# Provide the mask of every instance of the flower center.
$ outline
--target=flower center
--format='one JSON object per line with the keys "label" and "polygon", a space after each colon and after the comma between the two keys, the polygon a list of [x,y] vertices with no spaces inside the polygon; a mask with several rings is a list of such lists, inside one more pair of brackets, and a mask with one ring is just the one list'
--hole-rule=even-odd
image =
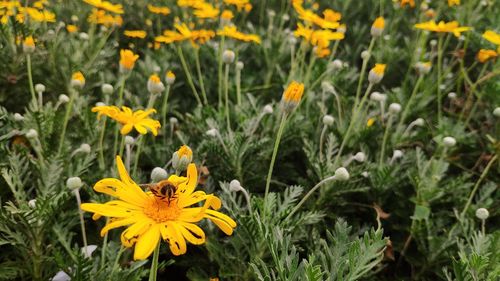
{"label": "flower center", "polygon": [[181,209],[177,206],[177,200],[175,199],[169,202],[166,200],[162,200],[156,197],[151,197],[149,202],[145,205],[143,210],[144,214],[159,223],[171,220],[177,219],[181,213]]}

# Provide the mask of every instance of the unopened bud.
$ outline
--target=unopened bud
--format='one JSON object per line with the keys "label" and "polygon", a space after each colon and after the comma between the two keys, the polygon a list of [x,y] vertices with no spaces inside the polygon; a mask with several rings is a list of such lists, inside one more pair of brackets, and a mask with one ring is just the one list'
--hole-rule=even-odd
{"label": "unopened bud", "polygon": [[182,145],[177,151],[173,153],[172,158],[172,166],[175,170],[180,171],[184,171],[191,162],[193,157],[192,154],[192,150],[186,145]]}
{"label": "unopened bud", "polygon": [[241,191],[243,189],[239,181],[235,179],[230,182],[229,187],[230,191],[235,192]]}
{"label": "unopened bud", "polygon": [[238,70],[242,70],[244,67],[244,63],[240,61],[239,60],[236,64],[236,69]]}
{"label": "unopened bud", "polygon": [[389,112],[395,114],[399,113],[401,110],[401,105],[397,103],[391,103],[389,106]]}
{"label": "unopened bud", "polygon": [[210,129],[206,131],[206,134],[211,137],[216,137],[218,134],[218,130],[214,128],[212,129]]}
{"label": "unopened bud", "polygon": [[29,139],[36,139],[38,136],[38,134],[36,130],[35,129],[31,129],[26,133],[26,137]]}
{"label": "unopened bud", "polygon": [[414,122],[413,120],[413,124],[416,126],[420,126],[418,127],[424,126],[425,122],[423,118],[417,118]]}
{"label": "unopened bud", "polygon": [[500,107],[496,107],[493,112],[493,115],[497,117],[500,117]]}
{"label": "unopened bud", "polygon": [[443,140],[443,144],[444,146],[449,148],[455,146],[456,144],[456,139],[452,137],[444,137]]}
{"label": "unopened bud", "polygon": [[71,177],[67,179],[66,184],[67,188],[68,188],[72,190],[78,189],[82,187],[84,185],[79,177]]}
{"label": "unopened bud", "polygon": [[24,116],[18,113],[15,113],[14,116],[14,120],[17,121],[22,121],[24,120]]}
{"label": "unopened bud", "polygon": [[349,173],[346,168],[342,167],[339,167],[335,172],[335,179],[342,181],[348,180],[350,176]]}
{"label": "unopened bud", "polygon": [[82,145],[81,143],[79,150],[83,153],[87,154],[91,152],[91,148],[89,144],[85,143],[83,143]]}
{"label": "unopened bud", "polygon": [[160,167],[156,167],[152,170],[151,175],[151,181],[155,183],[168,178],[168,174],[167,171]]}
{"label": "unopened bud", "polygon": [[458,95],[454,92],[449,92],[451,93],[447,93],[449,94],[447,95],[449,99],[455,99],[457,96]]}
{"label": "unopened bud", "polygon": [[366,156],[363,152],[360,152],[356,153],[353,157],[353,159],[357,161],[358,162],[364,162],[366,160]]}
{"label": "unopened bud", "polygon": [[322,120],[324,125],[329,126],[333,125],[333,124],[335,120],[333,116],[329,115],[325,115]]}
{"label": "unopened bud", "polygon": [[486,220],[489,216],[489,211],[485,208],[481,208],[477,209],[475,214],[477,218],[481,219],[482,220]]}
{"label": "unopened bud", "polygon": [[109,95],[113,93],[114,89],[112,85],[107,83],[103,83],[105,84],[102,84],[101,89],[102,93],[106,95]]}
{"label": "unopened bud", "polygon": [[235,59],[235,53],[233,51],[229,50],[225,50],[223,53],[222,59],[224,63],[229,64],[233,63]]}
{"label": "unopened bud", "polygon": [[273,113],[273,109],[272,105],[268,104],[269,105],[265,105],[263,108],[263,113],[266,114],[271,114]]}
{"label": "unopened bud", "polygon": [[32,199],[28,201],[28,206],[33,209],[36,207],[36,201],[38,200],[34,199]]}
{"label": "unopened bud", "polygon": [[66,95],[65,94],[61,94],[60,96],[59,94],[58,101],[62,104],[69,102],[70,98]]}
{"label": "unopened bud", "polygon": [[370,52],[368,50],[364,50],[361,54],[361,58],[364,60],[368,59],[370,55]]}
{"label": "unopened bud", "polygon": [[133,145],[135,143],[135,139],[133,137],[129,136],[125,136],[125,140],[124,141],[126,145]]}
{"label": "unopened bud", "polygon": [[35,85],[35,90],[37,93],[41,93],[45,92],[46,88],[45,85],[39,83]]}

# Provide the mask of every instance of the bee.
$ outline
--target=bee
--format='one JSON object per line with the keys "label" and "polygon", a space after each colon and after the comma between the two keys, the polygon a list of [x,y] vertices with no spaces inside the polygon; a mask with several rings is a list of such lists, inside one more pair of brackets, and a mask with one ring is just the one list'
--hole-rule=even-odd
{"label": "bee", "polygon": [[159,199],[168,202],[169,205],[171,201],[172,201],[177,198],[177,186],[175,185],[171,182],[167,180],[163,180],[157,183],[144,184],[140,184],[140,187],[147,188]]}

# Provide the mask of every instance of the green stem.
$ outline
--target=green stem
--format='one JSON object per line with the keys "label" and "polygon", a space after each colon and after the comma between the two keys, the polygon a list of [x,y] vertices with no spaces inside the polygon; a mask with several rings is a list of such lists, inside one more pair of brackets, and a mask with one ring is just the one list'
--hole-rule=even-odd
{"label": "green stem", "polygon": [[63,145],[64,145],[64,140],[67,126],[71,113],[76,93],[76,90],[72,89],[70,89],[70,99],[68,103],[64,119],[63,124],[63,125],[59,141],[59,146],[57,155],[59,155],[61,153]]}
{"label": "green stem", "polygon": [[438,124],[441,124],[442,114],[442,95],[441,91],[442,75],[442,54],[443,36],[439,34],[438,47],[438,53],[437,70],[438,74],[437,87],[437,91],[438,111]]}
{"label": "green stem", "polygon": [[228,95],[229,89],[229,64],[227,64],[225,66],[224,83],[224,87],[225,107],[225,113],[226,117],[227,127],[228,132],[231,132],[230,120],[229,105],[229,93]]}
{"label": "green stem", "polygon": [[99,139],[99,147],[98,145],[99,153],[99,165],[102,171],[105,167],[105,164],[103,147],[103,143],[106,127],[107,122],[107,118],[105,116],[103,122]]}
{"label": "green stem", "polygon": [[[166,90],[165,96],[164,98],[162,107],[161,112],[163,119],[162,117],[162,121],[163,121],[161,125],[165,127],[165,131],[166,129],[168,110],[168,100],[170,92],[170,85],[167,85]],[[167,134],[167,132],[165,132],[165,137]]]}
{"label": "green stem", "polygon": [[133,173],[131,174],[135,176],[136,174],[137,169],[140,156],[142,148],[143,140],[143,136],[141,136],[137,143],[137,147],[134,162]]}
{"label": "green stem", "polygon": [[161,244],[159,240],[154,251],[153,256],[150,272],[148,281],[156,281],[157,279],[158,264],[160,247]]}
{"label": "green stem", "polygon": [[385,154],[385,149],[389,133],[389,132],[392,122],[393,115],[389,113],[389,119],[388,119],[383,139],[380,156],[379,162],[379,166],[381,166],[383,163],[384,158]]}
{"label": "green stem", "polygon": [[[264,198],[264,202],[266,202],[267,196],[269,192],[270,183],[277,154],[280,142],[284,128],[286,123],[287,115],[285,112],[283,112],[280,123],[275,142],[271,160],[267,176],[266,183]],[[265,214],[265,209],[264,212]]]}
{"label": "green stem", "polygon": [[493,163],[497,160],[498,156],[499,155],[495,155],[489,162],[478,180],[475,185],[460,215],[460,218],[463,219],[465,214],[470,206],[475,195],[479,187],[479,186],[485,177],[488,173]]}
{"label": "green stem", "polygon": [[[101,257],[100,268],[103,269],[104,269],[105,263],[106,252],[108,239],[108,233],[110,232],[106,232],[106,233],[103,240],[103,244],[101,252]],[[109,222],[109,217],[107,217],[106,220],[106,226]]]}
{"label": "green stem", "polygon": [[240,106],[241,106],[241,70],[237,68],[236,69],[236,83],[237,101],[237,105]]}
{"label": "green stem", "polygon": [[31,55],[29,54],[26,55],[27,64],[27,68],[28,76],[30,91],[32,98],[32,100],[35,104],[36,106],[36,98],[35,91],[33,83],[32,73],[31,60]]}
{"label": "green stem", "polygon": [[369,54],[367,58],[363,60],[362,68],[361,71],[356,92],[356,96],[355,103],[353,107],[353,113],[356,108],[358,104],[361,92],[362,83],[363,83],[366,70],[369,59],[370,59],[372,50],[374,46],[375,41],[375,37],[372,37],[368,50],[368,54]]}
{"label": "green stem", "polygon": [[187,78],[189,86],[190,86],[193,93],[196,99],[199,106],[202,106],[202,103],[198,93],[193,83],[192,77],[187,65],[186,61],[183,54],[182,48],[179,46],[177,46],[177,50],[179,57],[181,61],[182,66]]}
{"label": "green stem", "polygon": [[407,116],[413,100],[423,79],[423,75],[420,75],[410,96],[403,111],[401,115],[400,120],[396,128],[398,132],[400,131],[403,124]]}
{"label": "green stem", "polygon": [[80,207],[81,205],[81,200],[79,192],[79,189],[75,189],[74,191],[77,202],[81,229],[83,239],[84,247],[85,251],[87,251],[87,238],[86,234],[85,225],[84,219],[83,212]]}
{"label": "green stem", "polygon": [[199,54],[199,48],[195,48],[195,60],[198,78],[198,80],[199,80],[202,93],[203,101],[206,106],[208,103],[207,97],[205,89],[204,82],[201,70]]}
{"label": "green stem", "polygon": [[[121,78],[119,91],[118,94],[118,102],[117,104],[120,109],[123,104],[123,97],[125,84],[126,78],[125,76]],[[118,146],[118,141],[119,133],[118,124],[115,124],[115,131],[114,138],[113,153],[112,158],[114,159],[115,155],[116,157]]]}
{"label": "green stem", "polygon": [[323,161],[323,149],[324,137],[327,129],[327,125],[325,124],[323,127],[323,128],[320,135],[319,147],[319,151],[320,163],[324,162]]}
{"label": "green stem", "polygon": [[337,167],[338,164],[344,148],[354,126],[354,125],[357,121],[358,116],[373,86],[373,85],[374,84],[370,83],[367,88],[363,97],[358,107],[353,109],[353,113],[351,121],[347,130],[344,136],[340,147],[338,152],[334,163],[334,167]]}
{"label": "green stem", "polygon": [[222,63],[223,63],[222,59],[223,51],[225,43],[225,36],[222,36],[218,50],[218,106],[219,108],[222,107]]}

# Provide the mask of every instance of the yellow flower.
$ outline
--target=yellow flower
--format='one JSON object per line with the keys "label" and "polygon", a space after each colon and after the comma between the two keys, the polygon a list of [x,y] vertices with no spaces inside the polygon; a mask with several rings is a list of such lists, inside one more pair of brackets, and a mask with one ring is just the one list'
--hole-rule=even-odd
{"label": "yellow flower", "polygon": [[295,105],[299,103],[302,97],[304,90],[304,84],[293,80],[285,90],[283,94],[282,99],[285,103],[290,103],[295,104]]}
{"label": "yellow flower", "polygon": [[177,151],[173,153],[172,158],[172,167],[177,171],[184,171],[192,161],[193,155],[192,151],[189,146],[185,145],[182,145]]}
{"label": "yellow flower", "polygon": [[222,36],[233,38],[239,40],[246,42],[254,42],[260,45],[261,41],[261,40],[259,36],[255,34],[246,34],[241,32],[237,30],[236,26],[224,26],[222,30],[217,30],[217,35]]}
{"label": "yellow flower", "polygon": [[[117,198],[102,204],[98,203],[85,203],[81,205],[82,210],[94,213],[93,218],[98,219],[103,215],[111,218],[110,222],[101,230],[101,236],[105,235],[109,230],[124,226],[128,226],[121,234],[122,244],[127,247],[135,246],[134,255],[134,260],[142,260],[148,258],[157,246],[161,239],[169,243],[170,251],[175,255],[181,255],[186,253],[187,245],[186,241],[199,246],[205,242],[205,232],[195,224],[205,218],[210,220],[226,234],[231,235],[237,223],[228,216],[217,211],[222,204],[219,198],[211,194],[207,194],[203,191],[195,191],[198,178],[198,174],[195,164],[190,164],[187,169],[187,177],[181,177],[174,175],[170,176],[167,181],[163,181],[151,188],[169,186],[174,190],[174,194],[165,198],[155,195],[151,191],[145,192],[133,181],[126,170],[121,158],[117,155],[116,161],[120,179],[108,178],[102,179],[94,185],[94,190]],[[202,207],[192,207],[192,205],[205,201]]]}
{"label": "yellow flower", "polygon": [[175,81],[176,77],[174,73],[173,72],[169,70],[166,74],[165,77],[166,75],[166,82],[168,85],[172,85]]}
{"label": "yellow flower", "polygon": [[385,21],[383,17],[377,17],[374,22],[373,21],[372,27],[380,29],[384,29],[385,25]]}
{"label": "yellow flower", "polygon": [[496,51],[492,50],[481,49],[477,54],[477,58],[479,62],[484,63],[489,60],[494,58],[498,57],[498,53]]}
{"label": "yellow flower", "polygon": [[99,24],[103,25],[107,27],[114,26],[120,26],[123,24],[123,20],[121,16],[118,15],[114,16],[107,14],[104,10],[94,9],[93,10],[90,15],[89,14],[88,20],[90,23]]}
{"label": "yellow flower", "polygon": [[370,127],[375,123],[375,119],[373,118],[369,118],[367,121],[367,127]]}
{"label": "yellow flower", "polygon": [[83,0],[84,2],[93,6],[99,9],[105,10],[110,12],[118,14],[122,14],[124,13],[123,6],[120,4],[113,4],[107,1],[97,0]]}
{"label": "yellow flower", "polygon": [[123,49],[121,50],[120,51],[120,62],[119,60],[120,67],[124,69],[125,70],[132,70],[135,64],[135,62],[139,57],[139,55],[132,53],[134,52],[128,49]]}
{"label": "yellow flower", "polygon": [[26,14],[33,20],[37,22],[54,22],[56,21],[55,14],[49,11],[45,10],[40,11],[34,8],[29,7],[23,8],[25,7],[20,7],[18,8],[19,12],[18,16],[21,16],[17,19],[21,22],[24,22],[24,16],[22,15]]}
{"label": "yellow flower", "polygon": [[441,21],[437,24],[433,21],[429,21],[427,22],[419,23],[414,25],[416,29],[421,29],[435,32],[444,33],[442,32],[449,33],[453,33],[455,37],[460,37],[461,32],[467,31],[471,29],[470,27],[460,27],[458,22],[456,21],[449,22],[447,23],[443,21]]}
{"label": "yellow flower", "polygon": [[458,5],[456,6],[460,5],[460,0],[448,0],[448,6],[451,6],[449,7],[456,5]]}
{"label": "yellow flower", "polygon": [[375,84],[379,83],[382,79],[384,75],[386,67],[386,64],[382,64],[376,63],[374,67],[370,70],[368,77],[369,82],[373,84]]}
{"label": "yellow flower", "polygon": [[201,3],[195,6],[195,10],[193,13],[196,17],[204,19],[207,18],[214,18],[218,17],[220,11],[219,10],[209,3]]}
{"label": "yellow flower", "polygon": [[35,41],[31,35],[25,38],[23,42],[23,50],[28,50],[29,52],[33,52],[35,49]]}
{"label": "yellow flower", "polygon": [[340,32],[334,32],[328,29],[322,30],[312,30],[311,28],[305,27],[300,23],[298,23],[297,31],[296,29],[293,34],[297,37],[302,37],[308,42],[317,47],[316,50],[316,55],[321,58],[326,56],[330,54],[329,46],[331,41],[336,40],[340,40],[344,39],[344,34]]}
{"label": "yellow flower", "polygon": [[125,36],[133,38],[141,38],[141,39],[145,38],[147,34],[146,31],[142,30],[125,30],[124,33]]}
{"label": "yellow flower", "polygon": [[498,46],[497,52],[500,53],[500,34],[498,34],[491,30],[488,30],[483,33],[482,37],[488,41]]}
{"label": "yellow flower", "polygon": [[340,24],[337,20],[340,20],[341,14],[337,13],[332,10],[326,10],[326,14],[324,11],[324,18],[323,18],[316,14],[311,10],[305,9],[302,5],[302,1],[293,1],[293,6],[296,12],[299,14],[299,18],[303,20],[308,23],[312,23],[324,29],[333,29],[338,28]]}
{"label": "yellow flower", "polygon": [[36,1],[33,3],[33,7],[40,9],[44,9],[44,6],[48,4],[48,0],[38,0],[40,1]]}
{"label": "yellow flower", "polygon": [[77,71],[72,74],[71,81],[71,85],[76,88],[83,88],[85,84],[85,78],[81,71]]}
{"label": "yellow flower", "polygon": [[149,78],[147,84],[147,88],[150,93],[154,94],[158,94],[164,91],[164,86],[160,78],[157,74],[152,74]]}
{"label": "yellow flower", "polygon": [[223,2],[228,5],[234,5],[236,6],[238,11],[240,11],[245,8],[246,5],[250,4],[249,1],[250,0],[224,0]]}
{"label": "yellow flower", "polygon": [[129,108],[123,105],[121,109],[115,106],[97,106],[92,108],[92,112],[98,112],[98,119],[103,115],[107,116],[115,120],[123,125],[120,131],[122,135],[126,135],[134,129],[141,134],[147,134],[148,130],[149,129],[155,137],[158,133],[158,130],[161,126],[159,121],[153,119],[148,117],[151,114],[156,112],[156,109],[138,110],[134,112]]}
{"label": "yellow flower", "polygon": [[246,13],[247,11],[247,13],[251,11],[253,8],[252,4],[250,3],[246,3],[248,4],[245,4],[244,9]]}
{"label": "yellow flower", "polygon": [[233,17],[234,19],[234,16],[231,10],[224,10],[221,14],[221,18],[225,20],[230,21]]}
{"label": "yellow flower", "polygon": [[203,0],[178,0],[177,2],[177,6],[182,7],[195,7],[197,5],[201,2],[203,2]]}
{"label": "yellow flower", "polygon": [[178,23],[174,25],[177,31],[168,30],[164,31],[163,35],[155,37],[155,41],[168,44],[178,41],[190,40],[194,47],[198,46],[196,43],[204,44],[210,39],[215,36],[215,32],[211,30],[199,29],[201,30],[192,30],[184,23],[180,24]]}
{"label": "yellow flower", "polygon": [[167,15],[171,13],[171,11],[168,7],[158,6],[154,6],[150,4],[148,4],[147,7],[150,12],[156,14]]}
{"label": "yellow flower", "polygon": [[401,4],[400,2],[401,7],[403,7],[407,4],[409,4],[409,6],[413,8],[414,6],[415,8],[415,1],[413,0],[401,0]]}
{"label": "yellow flower", "polygon": [[66,28],[69,33],[73,33],[78,31],[78,27],[75,25],[70,24],[66,26]]}

